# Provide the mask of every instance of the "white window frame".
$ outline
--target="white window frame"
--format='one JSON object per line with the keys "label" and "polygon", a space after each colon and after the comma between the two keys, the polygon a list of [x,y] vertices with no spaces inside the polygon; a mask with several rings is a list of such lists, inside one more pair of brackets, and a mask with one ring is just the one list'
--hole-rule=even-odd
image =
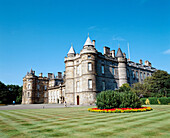
{"label": "white window frame", "polygon": [[92,71],[92,63],[90,61],[88,64],[88,71]]}
{"label": "white window frame", "polygon": [[88,88],[91,89],[92,89],[92,80],[90,78],[88,81]]}

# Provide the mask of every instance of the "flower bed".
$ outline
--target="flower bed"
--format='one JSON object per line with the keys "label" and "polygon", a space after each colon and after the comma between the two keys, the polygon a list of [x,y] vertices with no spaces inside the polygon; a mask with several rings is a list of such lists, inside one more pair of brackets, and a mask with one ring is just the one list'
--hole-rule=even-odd
{"label": "flower bed", "polygon": [[91,108],[88,109],[89,112],[94,112],[109,113],[124,113],[137,112],[141,112],[150,111],[153,109],[150,107],[143,107],[139,108],[120,108],[106,109]]}

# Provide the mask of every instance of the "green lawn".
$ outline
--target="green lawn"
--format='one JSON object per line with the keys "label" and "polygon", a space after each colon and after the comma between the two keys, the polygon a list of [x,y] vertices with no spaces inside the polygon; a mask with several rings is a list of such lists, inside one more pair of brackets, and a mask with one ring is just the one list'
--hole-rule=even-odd
{"label": "green lawn", "polygon": [[0,138],[7,137],[52,137],[103,137],[135,137],[133,138],[142,137],[170,137],[170,105],[152,105],[153,111],[132,113],[100,113],[88,112],[86,107],[68,108],[46,109],[36,109],[14,110],[0,110]]}

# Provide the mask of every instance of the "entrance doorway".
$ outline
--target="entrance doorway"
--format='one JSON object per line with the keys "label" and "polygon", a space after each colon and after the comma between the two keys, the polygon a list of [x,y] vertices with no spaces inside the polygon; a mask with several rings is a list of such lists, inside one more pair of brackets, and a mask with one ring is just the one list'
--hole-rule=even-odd
{"label": "entrance doorway", "polygon": [[77,105],[79,105],[79,96],[77,96]]}

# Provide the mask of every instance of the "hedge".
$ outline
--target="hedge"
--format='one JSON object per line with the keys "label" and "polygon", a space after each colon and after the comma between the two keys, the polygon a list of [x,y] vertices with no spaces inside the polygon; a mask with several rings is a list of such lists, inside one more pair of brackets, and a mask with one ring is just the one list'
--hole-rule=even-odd
{"label": "hedge", "polygon": [[142,98],[140,99],[142,103],[142,104],[146,105],[147,104],[153,104],[160,105],[158,104],[166,105],[170,104],[170,97],[159,97],[161,98],[154,97],[151,97],[147,98]]}

